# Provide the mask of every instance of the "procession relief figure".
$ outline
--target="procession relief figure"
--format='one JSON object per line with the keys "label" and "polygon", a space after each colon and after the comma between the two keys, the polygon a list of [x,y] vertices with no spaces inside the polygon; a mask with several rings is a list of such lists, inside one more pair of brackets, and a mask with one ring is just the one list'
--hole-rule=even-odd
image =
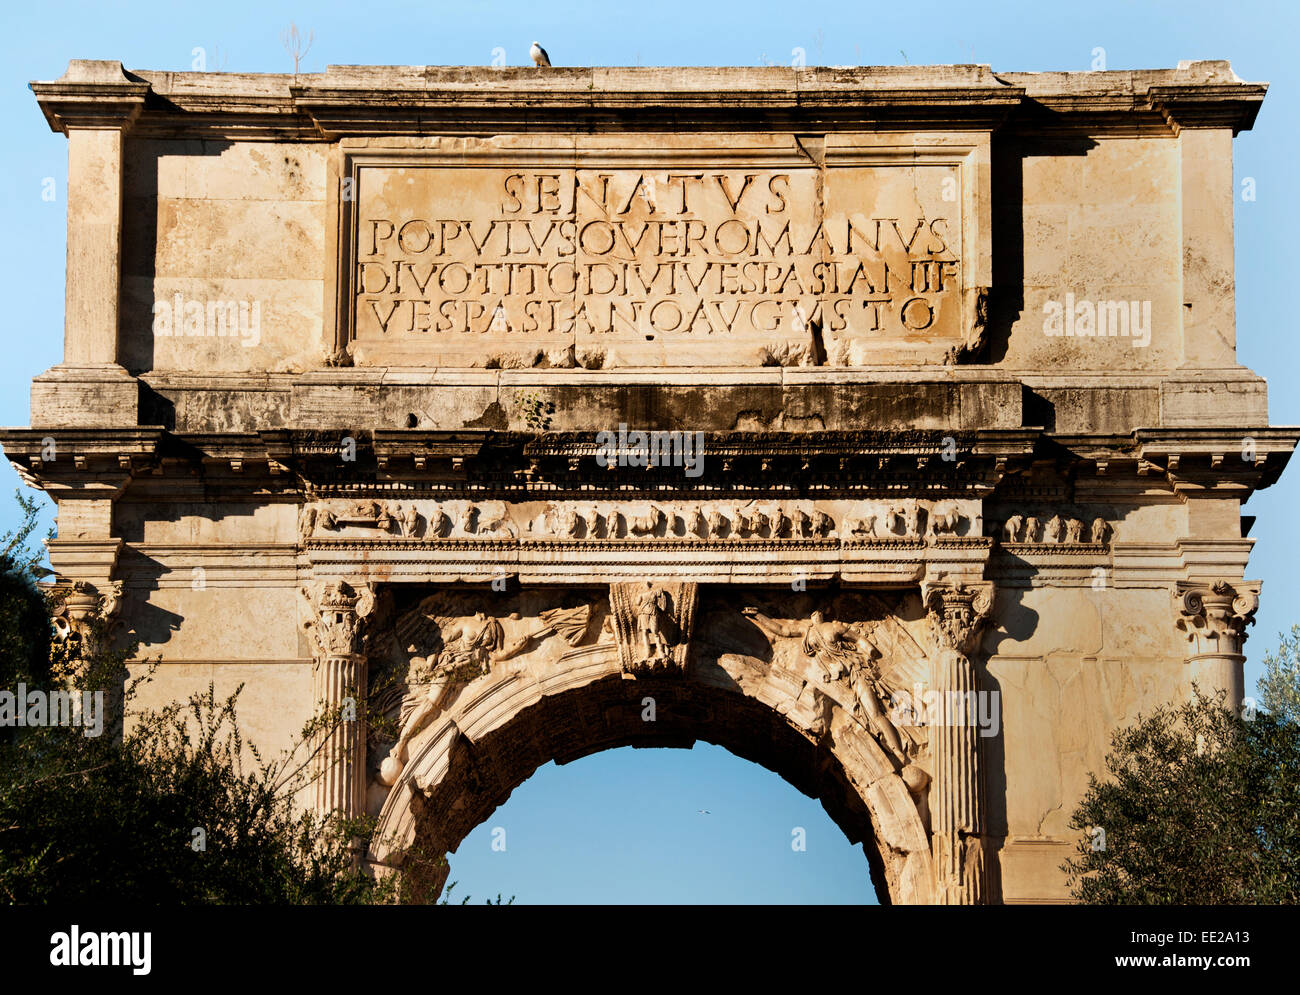
{"label": "procession relief figure", "polygon": [[707,534],[715,538],[720,536],[728,524],[728,520],[719,509],[715,509],[710,512],[707,522]]}
{"label": "procession relief figure", "polygon": [[[794,516],[794,527],[797,531],[799,538],[810,538],[812,535],[812,519],[803,509],[796,509]],[[792,535],[794,534],[794,530],[792,530]]]}
{"label": "procession relief figure", "polygon": [[772,538],[782,538],[790,528],[792,523],[790,519],[782,508],[778,507],[773,510],[771,518],[771,533]]}
{"label": "procession relief figure", "polygon": [[651,506],[644,514],[635,515],[624,512],[622,516],[625,523],[626,534],[630,536],[651,537],[665,521],[665,515],[661,508]]}
{"label": "procession relief figure", "polygon": [[478,534],[487,538],[517,538],[517,534],[514,526],[509,517],[506,505],[501,502],[486,502],[476,507],[478,514],[476,525]]}
{"label": "procession relief figure", "polygon": [[688,536],[692,535],[697,536],[707,536],[708,532],[708,525],[700,509],[696,508],[687,521],[686,530]]}
{"label": "procession relief figure", "polygon": [[856,538],[866,536],[874,537],[877,533],[876,531],[877,517],[875,513],[857,518],[852,522],[848,530],[850,535]]}
{"label": "procession relief figure", "polygon": [[1099,544],[1105,543],[1110,533],[1110,526],[1103,517],[1094,518],[1090,526],[1081,519],[1055,514],[1045,521],[1037,517],[1014,514],[1007,518],[1003,526],[1004,542],[1044,543],[1061,543],[1080,544],[1088,542]]}
{"label": "procession relief figure", "polygon": [[888,510],[885,520],[885,536],[909,536],[907,512],[903,507],[894,507]]}
{"label": "procession relief figure", "polygon": [[910,535],[923,538],[925,535],[926,527],[928,523],[928,516],[925,510],[918,503],[913,509],[910,523],[908,530]]}
{"label": "procession relief figure", "polygon": [[548,508],[545,518],[545,525],[548,532],[553,535],[569,538],[576,538],[581,530],[583,524],[581,518],[575,509],[570,506],[557,506],[553,505]]}
{"label": "procession relief figure", "polygon": [[1065,522],[1061,516],[1058,514],[1052,517],[1048,522],[1045,531],[1045,537],[1048,542],[1058,542],[1062,541],[1065,531]]}
{"label": "procession relief figure", "polygon": [[429,521],[428,530],[428,534],[434,537],[439,538],[444,537],[450,531],[451,521],[449,517],[445,511],[439,508]]}
{"label": "procession relief figure", "polygon": [[766,514],[758,509],[754,509],[749,515],[741,514],[740,519],[743,524],[742,529],[749,537],[758,538],[763,530],[769,527],[770,523]]}
{"label": "procession relief figure", "polygon": [[885,712],[883,701],[891,697],[890,690],[885,687],[878,661],[880,653],[870,640],[867,626],[860,623],[850,624],[826,619],[821,611],[814,611],[808,623],[786,623],[771,618],[754,607],[746,607],[741,611],[771,637],[801,639],[802,654],[820,664],[823,682],[829,683],[848,678],[858,705],[865,714],[868,728],[903,766],[910,760],[901,736]]}
{"label": "procession relief figure", "polygon": [[409,538],[415,537],[417,530],[420,516],[415,505],[411,505],[404,511],[401,523],[403,536]]}
{"label": "procession relief figure", "polygon": [[315,508],[308,506],[303,508],[300,515],[299,528],[299,541],[304,544],[313,536],[315,528],[317,516],[317,512]]}
{"label": "procession relief figure", "polygon": [[955,534],[967,518],[957,509],[951,509],[945,512],[931,512],[930,517],[930,524],[932,531],[935,535],[946,534]]}

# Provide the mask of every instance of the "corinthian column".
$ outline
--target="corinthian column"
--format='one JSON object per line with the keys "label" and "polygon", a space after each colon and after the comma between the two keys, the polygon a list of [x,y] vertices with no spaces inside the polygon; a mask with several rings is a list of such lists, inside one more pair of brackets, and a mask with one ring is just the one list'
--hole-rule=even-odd
{"label": "corinthian column", "polygon": [[315,808],[323,814],[333,812],[351,818],[364,813],[365,705],[367,690],[367,661],[364,652],[366,619],[375,607],[373,593],[366,585],[350,586],[340,581],[323,587],[315,596],[304,590],[313,607],[313,619],[306,626],[314,644],[313,695],[317,715],[325,715],[328,723],[313,743],[314,755],[312,771],[315,788]]}
{"label": "corinthian column", "polygon": [[969,711],[979,686],[972,656],[992,605],[992,584],[987,582],[961,583],[927,583],[923,594],[936,651],[931,657],[930,691],[937,694],[941,709],[939,721],[930,723],[930,750],[934,769],[930,800],[932,852],[936,876],[935,896],[937,904],[981,904],[989,901],[984,838],[985,826],[984,791],[979,730]]}
{"label": "corinthian column", "polygon": [[1244,695],[1244,656],[1242,652],[1247,635],[1246,628],[1253,623],[1258,604],[1259,582],[1211,583],[1181,582],[1176,591],[1177,627],[1187,637],[1189,652],[1186,661],[1189,667],[1189,684],[1212,696],[1223,690],[1228,708],[1240,709]]}

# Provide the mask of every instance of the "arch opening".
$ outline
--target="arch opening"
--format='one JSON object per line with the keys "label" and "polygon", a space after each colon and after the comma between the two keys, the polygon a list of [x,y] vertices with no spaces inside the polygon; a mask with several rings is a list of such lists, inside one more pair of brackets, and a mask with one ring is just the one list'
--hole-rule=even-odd
{"label": "arch opening", "polygon": [[[418,804],[416,841],[426,852],[451,852],[510,797],[515,789],[551,760],[561,765],[619,747],[690,749],[697,741],[710,743],[769,770],[806,795],[816,798],[852,844],[863,846],[873,887],[882,898],[888,894],[884,865],[876,843],[869,810],[831,754],[798,733],[783,716],[751,699],[665,678],[627,680],[614,674],[567,693],[547,696],[475,742],[459,735],[448,751],[449,766],[440,784]],[[653,707],[654,721],[642,718]]]}
{"label": "arch opening", "polygon": [[[805,795],[815,798],[852,844],[864,846],[871,883],[881,904],[928,902],[931,884],[928,832],[912,796],[893,763],[863,725],[802,678],[769,660],[758,668],[700,648],[685,673],[673,671],[629,677],[621,668],[617,648],[608,642],[573,649],[547,665],[497,669],[455,692],[433,723],[411,746],[410,759],[382,803],[379,829],[369,857],[376,865],[412,873],[402,865],[405,851],[449,854],[539,768],[552,760],[560,764],[618,747],[690,747],[698,741],[717,745],[778,775]],[[420,882],[429,890],[440,889],[448,871],[444,863],[437,879]]]}
{"label": "arch opening", "polygon": [[450,900],[479,902],[499,896],[524,904],[787,904],[878,905],[862,846],[852,844],[819,803],[777,775],[718,746],[698,740],[691,749],[616,747],[565,764],[545,763],[448,855]]}

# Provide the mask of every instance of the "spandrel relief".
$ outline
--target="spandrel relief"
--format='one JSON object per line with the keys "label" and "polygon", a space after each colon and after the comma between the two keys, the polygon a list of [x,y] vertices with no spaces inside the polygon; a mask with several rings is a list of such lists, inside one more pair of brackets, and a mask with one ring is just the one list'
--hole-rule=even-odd
{"label": "spandrel relief", "polygon": [[916,783],[929,783],[924,770],[928,738],[923,711],[910,707],[929,682],[929,667],[925,650],[911,630],[923,624],[919,603],[905,607],[869,594],[819,592],[778,597],[769,592],[757,591],[750,594],[726,592],[715,595],[699,625],[699,658],[727,674],[742,688],[761,682],[774,666],[803,682],[813,720],[812,735],[823,735],[833,722],[823,702],[841,710],[870,734],[901,771],[916,765],[910,777]]}
{"label": "spandrel relief", "polygon": [[411,742],[432,724],[459,691],[483,676],[506,676],[530,666],[544,666],[570,649],[601,640],[605,609],[597,595],[585,600],[580,592],[536,592],[496,599],[491,593],[436,592],[399,612],[385,637],[382,667],[385,674],[383,697],[372,703],[393,719],[398,737],[379,767],[379,782],[393,785],[408,761]]}

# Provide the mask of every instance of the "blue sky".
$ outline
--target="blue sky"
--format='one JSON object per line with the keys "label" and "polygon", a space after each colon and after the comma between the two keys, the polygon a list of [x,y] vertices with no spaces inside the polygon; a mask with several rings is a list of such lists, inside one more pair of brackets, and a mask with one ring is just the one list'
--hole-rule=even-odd
{"label": "blue sky", "polygon": [[[1297,14],[1290,3],[1159,2],[866,4],[858,0],[814,4],[658,2],[644,5],[562,2],[286,3],[266,0],[195,4],[133,0],[126,2],[4,4],[0,22],[0,119],[9,148],[0,161],[0,194],[10,235],[0,242],[0,261],[9,277],[5,361],[0,367],[0,425],[28,424],[30,378],[61,360],[65,235],[66,140],[48,130],[26,83],[60,77],[70,58],[117,59],[130,68],[188,70],[201,55],[210,71],[291,72],[279,35],[293,21],[316,36],[301,71],[320,71],[328,64],[489,64],[499,48],[509,64],[527,64],[529,41],[539,39],[556,65],[751,65],[789,62],[800,47],[810,64],[985,63],[1000,71],[1087,70],[1102,47],[1108,69],[1170,68],[1182,59],[1230,59],[1240,78],[1273,84],[1254,129],[1235,141],[1236,178],[1254,177],[1258,199],[1236,202],[1238,360],[1270,381],[1270,419],[1276,425],[1300,425],[1300,393],[1294,386],[1300,349],[1289,318],[1290,225],[1297,220],[1300,62],[1295,53]],[[865,860],[813,802],[771,774],[716,747],[691,750],[612,751],[560,768],[548,764],[464,842],[452,863],[459,893],[516,895],[521,901],[869,901]],[[1254,497],[1244,511],[1259,518],[1252,535],[1261,540],[1247,576],[1264,580],[1263,602],[1248,650],[1247,687],[1254,687],[1263,653],[1300,617],[1295,595],[1300,584],[1300,467],[1294,467],[1279,485]],[[6,462],[0,465],[0,532],[13,525],[15,504],[4,496],[21,485]],[[791,851],[791,830],[807,829],[808,851]],[[506,828],[506,851],[492,851],[492,828]],[[46,177],[54,178],[55,200],[41,197]]]}

